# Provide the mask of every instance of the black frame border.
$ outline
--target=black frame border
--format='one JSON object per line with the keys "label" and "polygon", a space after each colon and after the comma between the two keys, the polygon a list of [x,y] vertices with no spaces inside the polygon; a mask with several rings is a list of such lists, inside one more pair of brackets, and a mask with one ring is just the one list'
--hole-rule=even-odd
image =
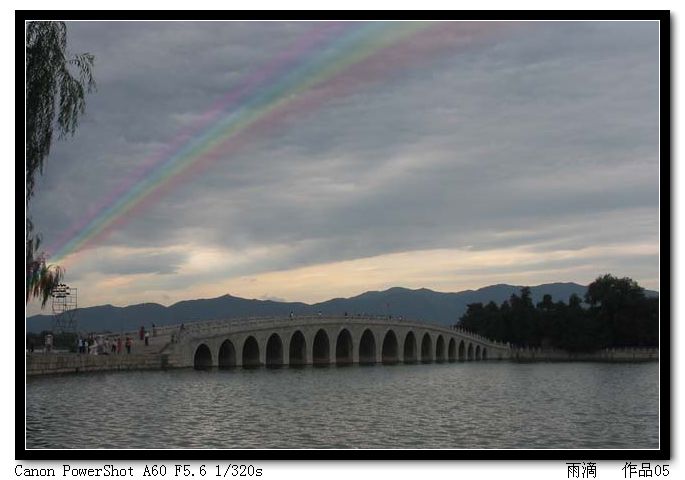
{"label": "black frame border", "polygon": [[[660,178],[660,215],[662,220],[660,235],[660,419],[660,449],[549,450],[521,449],[500,450],[394,449],[314,450],[289,449],[277,450],[242,449],[226,450],[102,450],[92,449],[64,450],[53,449],[39,450],[25,448],[25,338],[25,303],[19,288],[16,293],[15,350],[15,458],[23,460],[158,460],[177,461],[181,458],[198,461],[229,459],[262,460],[538,460],[667,460],[671,458],[671,414],[673,389],[671,321],[672,302],[671,287],[672,218],[671,202],[673,187],[672,173],[671,70],[672,59],[671,40],[671,16],[669,10],[465,10],[461,11],[433,10],[406,10],[396,11],[374,10],[355,11],[317,10],[312,11],[290,10],[257,11],[249,10],[223,11],[202,10],[15,10],[15,94],[16,102],[15,125],[25,125],[24,102],[18,101],[24,97],[24,23],[30,20],[239,20],[533,20],[541,21],[568,20],[653,20],[659,22],[660,126],[659,150]],[[16,221],[16,285],[24,285],[25,253],[22,249],[25,211],[21,214],[21,206],[25,206],[24,192],[25,184],[24,172],[18,168],[24,161],[24,151],[17,147],[15,151]],[[15,145],[24,145],[24,129],[15,127]],[[24,310],[23,320],[18,316]]]}

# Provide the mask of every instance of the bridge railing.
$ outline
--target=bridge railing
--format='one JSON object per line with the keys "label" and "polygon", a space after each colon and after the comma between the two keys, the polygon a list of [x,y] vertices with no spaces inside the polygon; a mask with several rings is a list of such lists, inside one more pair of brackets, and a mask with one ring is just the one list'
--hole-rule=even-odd
{"label": "bridge railing", "polygon": [[194,322],[172,327],[176,329],[172,334],[175,342],[179,341],[186,336],[197,337],[225,331],[227,327],[231,329],[249,327],[261,328],[268,327],[281,327],[289,321],[320,323],[321,322],[329,322],[352,321],[356,323],[367,322],[386,322],[390,320],[394,323],[416,325],[455,331],[464,337],[500,348],[510,348],[507,343],[499,342],[459,327],[432,324],[413,319],[408,319],[401,317],[394,317],[386,315],[364,315],[360,314],[340,315],[315,315],[294,315],[289,317],[277,316],[260,316],[225,319],[218,319],[206,321]]}

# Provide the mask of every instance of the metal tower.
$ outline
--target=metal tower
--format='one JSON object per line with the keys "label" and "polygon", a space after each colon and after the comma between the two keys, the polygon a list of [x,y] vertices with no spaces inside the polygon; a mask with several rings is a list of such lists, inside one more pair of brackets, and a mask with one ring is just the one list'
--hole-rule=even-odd
{"label": "metal tower", "polygon": [[54,317],[54,326],[53,330],[55,333],[70,332],[75,333],[77,325],[75,319],[75,315],[77,308],[77,288],[71,287],[65,284],[59,284],[53,290],[51,294],[52,298],[52,309]]}

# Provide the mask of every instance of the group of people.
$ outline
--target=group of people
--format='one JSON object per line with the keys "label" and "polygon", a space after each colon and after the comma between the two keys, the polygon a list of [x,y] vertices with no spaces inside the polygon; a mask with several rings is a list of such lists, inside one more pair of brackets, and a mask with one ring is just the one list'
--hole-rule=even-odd
{"label": "group of people", "polygon": [[105,340],[109,345],[109,349],[112,354],[118,354],[122,353],[122,347],[125,346],[127,354],[131,353],[132,344],[132,340],[130,336],[126,336],[124,341],[121,335],[115,340],[117,341],[113,341]]}
{"label": "group of people", "polygon": [[[144,326],[141,326],[139,330],[139,337],[141,341],[144,341],[145,346],[149,346],[150,331],[146,330]],[[153,322],[152,327],[152,336],[156,336],[157,333],[155,324]]]}
{"label": "group of people", "polygon": [[131,353],[132,344],[132,340],[130,336],[120,336],[115,339],[105,338],[101,336],[96,337],[92,336],[85,338],[79,337],[77,340],[77,354],[121,354],[125,346],[125,348],[127,353]]}
{"label": "group of people", "polygon": [[[93,344],[102,347],[97,349],[92,353],[105,354],[121,354],[125,350],[128,355],[132,352],[133,342],[133,338],[129,335],[120,335],[115,338],[102,338],[96,339],[92,335],[87,338],[83,338],[79,337],[77,341],[77,353],[82,354],[91,353]],[[149,346],[149,339],[151,335],[156,336],[157,332],[155,324],[152,324],[152,332],[147,330],[142,325],[139,330],[139,339],[144,342],[144,346]]]}
{"label": "group of people", "polygon": [[84,338],[79,336],[77,340],[77,353],[82,354],[90,353],[89,352],[89,347],[94,344],[94,340],[92,336],[88,338]]}

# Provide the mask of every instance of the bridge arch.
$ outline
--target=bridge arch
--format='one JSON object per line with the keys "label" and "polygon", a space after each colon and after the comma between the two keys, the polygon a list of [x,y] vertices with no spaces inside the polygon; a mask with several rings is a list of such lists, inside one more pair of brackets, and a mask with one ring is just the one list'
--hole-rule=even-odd
{"label": "bridge arch", "polygon": [[216,367],[223,369],[239,366],[252,367],[261,366],[272,367],[285,365],[336,364],[343,365],[353,363],[367,364],[384,363],[440,362],[461,360],[480,361],[510,357],[509,345],[490,343],[485,339],[473,337],[466,332],[451,330],[435,325],[393,321],[389,318],[356,316],[352,317],[335,317],[307,316],[295,321],[291,318],[274,319],[269,318],[222,324],[217,322],[187,329],[191,332],[167,350],[171,356],[169,365],[201,368]]}
{"label": "bridge arch", "polygon": [[200,369],[209,369],[212,365],[212,361],[211,352],[209,348],[206,344],[202,343],[196,348],[194,356],[194,368],[199,370]]}
{"label": "bridge arch", "polygon": [[315,365],[328,365],[330,362],[330,344],[328,335],[324,329],[319,329],[316,334],[313,341],[312,362]]}
{"label": "bridge arch", "polygon": [[236,353],[235,348],[232,342],[227,338],[221,345],[219,350],[218,359],[218,367],[221,369],[225,369],[234,368],[236,365]]}
{"label": "bridge arch", "polygon": [[303,366],[306,362],[306,341],[304,335],[300,330],[296,330],[291,336],[289,346],[289,353],[288,362],[290,366]]}
{"label": "bridge arch", "polygon": [[350,332],[344,327],[338,334],[336,341],[336,365],[349,365],[353,363],[353,341]]}
{"label": "bridge arch", "polygon": [[455,362],[457,359],[457,353],[456,342],[454,338],[452,337],[449,342],[448,347],[448,361],[451,362]]}
{"label": "bridge arch", "polygon": [[445,342],[443,336],[439,335],[436,342],[435,361],[440,363],[445,362],[446,358],[446,353]]}
{"label": "bridge arch", "polygon": [[277,333],[273,333],[269,338],[267,342],[266,349],[266,367],[271,368],[277,368],[283,366],[283,348],[282,341],[280,337]]}
{"label": "bridge arch", "polygon": [[374,335],[370,329],[365,329],[360,339],[359,344],[359,364],[376,364],[376,344]]}
{"label": "bridge arch", "polygon": [[423,336],[421,344],[421,361],[424,363],[428,363],[433,361],[433,351],[431,339],[430,335],[426,332]]}
{"label": "bridge arch", "polygon": [[243,344],[242,357],[242,364],[244,368],[250,368],[257,367],[261,365],[259,354],[259,346],[257,341],[254,336],[248,336]]}
{"label": "bridge arch", "polygon": [[405,336],[403,352],[403,359],[404,363],[415,363],[417,360],[417,345],[416,338],[413,331],[409,331]]}
{"label": "bridge arch", "polygon": [[382,363],[387,364],[394,364],[398,363],[399,359],[398,344],[397,338],[393,330],[389,329],[385,335],[382,346],[382,351],[381,355],[382,359]]}

